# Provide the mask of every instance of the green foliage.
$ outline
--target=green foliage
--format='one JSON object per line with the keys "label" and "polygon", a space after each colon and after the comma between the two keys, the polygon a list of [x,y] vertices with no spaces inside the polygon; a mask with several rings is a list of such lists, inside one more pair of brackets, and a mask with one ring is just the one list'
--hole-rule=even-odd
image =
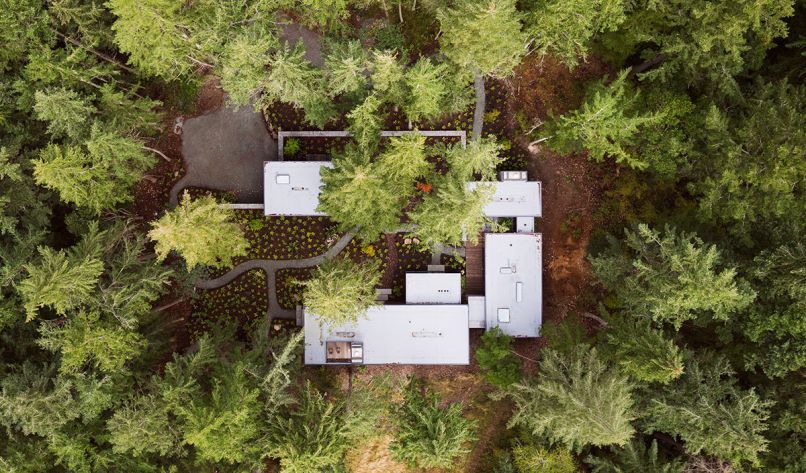
{"label": "green foliage", "polygon": [[648,319],[625,318],[621,320],[611,320],[611,327],[602,334],[605,342],[604,354],[610,359],[625,373],[636,380],[642,382],[667,384],[682,375],[684,370],[682,353],[672,340],[668,339],[662,331],[654,328]]}
{"label": "green foliage", "polygon": [[806,213],[806,198],[799,184],[806,176],[806,131],[802,125],[802,118],[806,112],[806,87],[780,82],[756,85],[738,107],[725,108],[714,105],[702,113],[705,121],[697,127],[697,146],[703,156],[695,162],[694,179],[688,189],[700,197],[698,203],[702,220],[726,225],[733,235],[747,242],[749,233],[758,228],[768,228],[778,222],[800,221],[800,217]]}
{"label": "green foliage", "polygon": [[756,466],[760,464],[759,455],[767,449],[768,441],[762,434],[767,428],[766,421],[769,415],[770,403],[762,400],[753,390],[746,391],[737,387],[733,371],[723,358],[704,362],[693,359],[687,363],[685,375],[662,391],[654,393],[648,402],[646,423],[649,431],[663,431],[680,437],[685,443],[686,452],[695,455],[702,452],[730,461],[739,469],[744,461]]}
{"label": "green foliage", "polygon": [[561,321],[546,321],[542,324],[541,329],[540,336],[547,341],[547,346],[552,349],[565,355],[573,354],[577,350],[579,345],[593,345],[593,339],[589,336],[585,327],[578,316],[573,313],[569,313]]}
{"label": "green foliage", "polygon": [[440,408],[440,398],[429,390],[420,382],[412,378],[403,390],[403,403],[394,411],[397,428],[394,441],[390,444],[389,449],[395,459],[402,461],[414,468],[448,468],[453,465],[456,458],[469,452],[465,444],[476,439],[473,432],[477,424],[462,417],[462,405],[457,403],[450,404],[444,408]]}
{"label": "green foliage", "polygon": [[605,86],[603,82],[596,82],[589,90],[589,97],[580,109],[562,116],[550,124],[548,133],[551,137],[547,144],[555,151],[565,154],[587,150],[589,159],[599,162],[611,156],[618,163],[623,163],[633,168],[644,169],[649,165],[633,149],[640,134],[645,128],[658,123],[664,118],[661,114],[650,112],[629,113],[630,108],[637,98],[637,93],[631,91],[627,84],[628,71],[624,71],[611,83]]}
{"label": "green foliage", "polygon": [[276,47],[278,43],[274,37],[252,32],[246,32],[236,36],[227,44],[221,55],[221,66],[218,73],[220,77],[222,87],[228,92],[228,100],[237,105],[245,105],[256,99],[262,88],[267,75],[266,67],[270,50]]}
{"label": "green foliage", "polygon": [[105,267],[98,253],[83,254],[77,248],[70,251],[55,251],[47,247],[40,247],[39,252],[42,260],[37,264],[30,263],[25,266],[28,276],[18,284],[17,289],[25,302],[25,308],[28,321],[36,318],[40,307],[51,307],[58,315],[65,315],[68,311],[88,302]]}
{"label": "green foliage", "polygon": [[613,240],[613,247],[607,253],[590,258],[593,271],[607,289],[613,292],[620,305],[627,313],[637,317],[648,317],[659,323],[670,323],[678,330],[685,321],[700,318],[723,321],[728,319],[732,314],[745,308],[753,301],[755,295],[746,282],[736,276],[734,268],[724,268],[719,250],[713,245],[708,245],[693,234],[679,233],[668,226],[662,234],[641,223],[636,231],[625,231],[624,249]]}
{"label": "green foliage", "polygon": [[294,157],[301,150],[301,144],[298,138],[291,137],[284,141],[284,145],[283,152],[284,156]]}
{"label": "green foliage", "polygon": [[806,348],[802,342],[806,336],[806,325],[802,316],[806,311],[806,247],[802,243],[790,246],[782,246],[762,253],[753,260],[753,282],[759,293],[758,301],[746,313],[741,326],[742,333],[754,343],[755,349],[746,355],[746,364],[748,368],[760,367],[768,377],[779,377],[798,370],[806,366]]}
{"label": "green foliage", "polygon": [[420,58],[405,74],[405,82],[408,93],[408,99],[403,105],[403,109],[410,121],[417,122],[436,119],[445,112],[443,105],[449,92],[449,85],[447,81],[448,67],[444,64],[433,64],[429,58]]}
{"label": "green foliage", "polygon": [[545,436],[554,441],[561,441],[570,448],[580,449],[585,446],[625,445],[635,432],[630,422],[635,418],[631,384],[625,376],[600,359],[595,349],[581,346],[573,354],[563,354],[551,349],[545,349],[540,364],[539,374],[535,379],[513,385],[509,393],[515,404],[515,411],[509,423],[509,427],[522,426],[535,435]]}
{"label": "green foliage", "polygon": [[518,473],[574,473],[578,471],[572,454],[569,450],[562,448],[556,448],[548,449],[541,447],[529,445],[519,445],[513,448],[514,463]]}
{"label": "green foliage", "polygon": [[584,461],[591,466],[592,473],[630,473],[634,472],[651,473],[683,473],[684,465],[678,460],[667,462],[662,459],[658,452],[657,442],[653,439],[648,449],[642,439],[635,439],[623,448],[613,450],[613,459],[590,455]]}
{"label": "green foliage", "polygon": [[323,185],[317,210],[323,212],[338,223],[341,231],[350,231],[358,227],[357,232],[358,237],[367,242],[375,241],[383,233],[395,230],[399,225],[402,208],[399,195],[387,184],[386,180],[361,152],[354,148],[349,148],[341,155],[333,156],[334,169],[321,169]]}
{"label": "green foliage", "polygon": [[410,221],[414,226],[411,234],[420,240],[424,246],[431,247],[436,244],[461,245],[465,241],[477,242],[482,228],[491,221],[484,215],[484,207],[492,198],[495,189],[490,185],[481,185],[472,190],[467,189],[466,182],[450,174],[434,179],[434,190],[425,196],[421,203],[409,213]]}
{"label": "green foliage", "polygon": [[475,353],[475,359],[484,378],[489,383],[499,387],[505,388],[520,380],[521,376],[520,363],[515,357],[512,351],[512,339],[503,333],[499,327],[495,327],[482,334],[481,342]]}
{"label": "green foliage", "polygon": [[360,265],[345,257],[329,259],[315,269],[312,278],[300,283],[304,285],[303,300],[308,311],[318,316],[321,323],[337,326],[356,321],[361,316],[371,307],[377,304],[375,287],[380,283],[381,275],[380,266],[375,259]]}
{"label": "green foliage", "polygon": [[715,90],[736,94],[738,88],[734,77],[758,66],[766,51],[773,46],[776,38],[786,36],[787,27],[783,19],[793,14],[792,2],[788,0],[772,0],[762,3],[746,0],[735,1],[731,0],[664,0],[637,2],[616,35],[605,43],[622,58],[637,53],[643,58],[659,61],[659,65],[641,74],[642,79],[662,82],[667,85],[678,83],[688,86],[697,86],[709,91]]}
{"label": "green foliage", "polygon": [[405,70],[402,61],[396,56],[394,52],[386,51],[374,51],[371,63],[371,79],[373,90],[382,97],[386,101],[396,105],[402,105],[406,98],[406,94],[404,86]]}
{"label": "green foliage", "polygon": [[189,194],[185,193],[179,205],[152,224],[152,228],[147,235],[156,242],[155,250],[160,261],[164,260],[172,250],[183,256],[189,271],[199,264],[222,268],[231,266],[233,259],[245,255],[249,244],[240,227],[234,221],[232,211],[221,207],[212,196],[206,196],[191,200]]}
{"label": "green foliage", "polygon": [[132,189],[146,171],[153,166],[155,158],[151,154],[146,154],[137,140],[105,131],[93,124],[90,137],[83,146],[60,146],[52,144],[43,149],[38,160],[34,162],[34,177],[37,183],[58,192],[62,200],[87,209],[97,214],[104,210],[133,200]]}
{"label": "green foliage", "polygon": [[354,138],[359,147],[364,153],[369,154],[373,152],[377,147],[380,137],[380,133],[382,129],[382,118],[379,114],[379,109],[382,104],[378,97],[373,94],[366,97],[363,102],[352,110],[347,116],[349,123],[348,130]]}
{"label": "green foliage", "polygon": [[137,398],[116,410],[114,414],[107,423],[107,428],[110,433],[110,440],[114,453],[130,453],[137,457],[153,453],[163,456],[167,456],[177,450],[180,438],[175,426],[172,422],[165,404],[155,394],[147,394]]}
{"label": "green foliage", "polygon": [[59,88],[44,92],[38,90],[35,94],[35,104],[34,109],[38,119],[48,122],[48,133],[54,138],[66,137],[73,139],[78,139],[86,133],[87,123],[95,109],[75,91],[63,88]]}
{"label": "green foliage", "polygon": [[440,48],[443,54],[463,71],[502,78],[508,76],[519,62],[525,52],[526,36],[521,30],[520,14],[516,11],[515,0],[459,0],[451,8],[439,10],[437,15],[441,26]]}
{"label": "green foliage", "polygon": [[330,95],[334,96],[358,92],[364,89],[367,83],[367,75],[368,55],[358,40],[339,42],[332,44],[324,60]]}
{"label": "green foliage", "polygon": [[448,146],[441,150],[453,174],[458,178],[467,181],[475,181],[477,176],[483,181],[490,181],[495,180],[496,167],[501,160],[499,154],[503,148],[500,144],[490,139],[482,139],[478,140],[472,140],[464,147],[457,145]]}
{"label": "green foliage", "polygon": [[585,0],[571,3],[560,0],[528,0],[525,4],[527,14],[524,23],[525,32],[534,40],[533,49],[541,55],[551,55],[557,58],[570,68],[574,68],[580,60],[585,60],[589,49],[589,45],[597,34],[615,30],[626,18],[625,11],[627,6],[623,0]]}
{"label": "green foliage", "polygon": [[432,166],[426,159],[425,136],[415,132],[391,138],[388,144],[377,160],[378,172],[389,179],[390,183],[401,196],[404,201],[412,196],[415,191],[414,183],[417,178],[429,175],[432,170]]}
{"label": "green foliage", "polygon": [[110,374],[123,372],[125,364],[141,354],[146,344],[142,336],[135,332],[127,330],[108,320],[102,321],[99,313],[86,313],[82,312],[70,318],[61,328],[59,323],[45,322],[40,327],[40,337],[36,342],[44,349],[61,354],[60,372],[65,373],[77,373],[88,364],[99,371]]}

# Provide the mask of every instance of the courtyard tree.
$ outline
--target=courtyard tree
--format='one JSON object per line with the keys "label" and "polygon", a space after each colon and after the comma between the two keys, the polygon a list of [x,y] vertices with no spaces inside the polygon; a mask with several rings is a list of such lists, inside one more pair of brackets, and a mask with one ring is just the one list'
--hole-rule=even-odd
{"label": "courtyard tree", "polygon": [[368,54],[357,39],[344,42],[335,42],[330,48],[324,59],[326,76],[329,86],[329,94],[334,97],[343,94],[351,94],[362,91],[366,88],[367,80]]}
{"label": "courtyard tree", "polygon": [[484,215],[484,208],[493,196],[494,188],[490,185],[481,185],[471,190],[467,188],[465,181],[449,173],[434,179],[434,189],[424,197],[422,202],[408,213],[413,228],[411,232],[424,246],[431,247],[438,244],[451,245],[462,245],[465,240],[476,241],[484,226],[492,222]]}
{"label": "courtyard tree", "polygon": [[371,73],[370,78],[374,92],[382,96],[384,101],[388,102],[396,106],[402,105],[406,99],[405,82],[405,69],[404,65],[394,52],[388,51],[374,51],[371,62]]}
{"label": "courtyard tree", "polygon": [[466,73],[486,75],[502,78],[510,74],[525,53],[527,37],[521,30],[521,14],[517,11],[514,0],[459,0],[453,6],[437,11],[442,33],[440,40],[441,51],[448,59]]}
{"label": "courtyard tree", "polygon": [[556,57],[564,64],[570,68],[585,60],[591,43],[598,34],[616,30],[626,18],[626,2],[622,0],[584,0],[571,3],[561,0],[529,0],[523,3],[527,13],[523,22],[525,31],[534,42],[532,48],[541,55],[550,55]]}
{"label": "courtyard tree", "polygon": [[303,286],[303,300],[307,311],[317,315],[322,323],[336,326],[357,321],[368,309],[377,304],[376,299],[376,287],[380,282],[381,277],[380,266],[376,260],[372,260],[359,264],[346,257],[339,257],[329,259],[315,269],[311,279],[302,282]]}
{"label": "courtyard tree", "polygon": [[450,468],[459,456],[468,453],[467,443],[475,440],[476,423],[463,417],[461,403],[452,403],[445,407],[440,407],[441,399],[416,378],[412,378],[403,390],[403,402],[395,411],[395,416],[397,431],[389,449],[395,459],[402,461],[413,468]]}
{"label": "courtyard tree", "polygon": [[511,386],[510,395],[515,404],[515,412],[508,425],[523,427],[533,434],[546,437],[554,442],[562,442],[570,448],[579,449],[588,446],[626,445],[635,432],[630,422],[636,417],[631,384],[627,377],[601,359],[595,348],[580,345],[573,353],[563,354],[551,349],[543,349],[539,373],[536,378]]}
{"label": "courtyard tree", "polygon": [[178,206],[174,209],[169,211],[153,224],[147,236],[156,242],[155,250],[160,261],[164,260],[172,250],[184,258],[187,268],[191,270],[198,265],[204,265],[220,268],[231,266],[233,259],[245,255],[249,244],[242,230],[234,220],[232,210],[221,207],[213,196],[205,196],[194,199],[186,192]]}
{"label": "courtyard tree", "polygon": [[593,473],[628,473],[633,472],[654,473],[684,473],[684,464],[678,460],[666,461],[659,452],[657,442],[653,439],[648,449],[644,440],[637,438],[622,448],[610,449],[614,453],[612,458],[608,457],[590,455],[584,459],[591,468]]}
{"label": "courtyard tree", "polygon": [[568,113],[549,123],[546,133],[547,145],[555,151],[565,154],[586,151],[588,159],[599,162],[611,157],[618,163],[639,169],[646,169],[648,165],[633,148],[645,128],[659,123],[663,118],[662,114],[649,111],[630,111],[637,98],[637,93],[627,83],[628,71],[622,71],[614,81],[606,86],[604,82],[594,83],[588,90],[588,98],[578,110]]}
{"label": "courtyard tree", "polygon": [[426,138],[416,131],[397,137],[392,137],[385,149],[378,158],[377,163],[380,173],[388,178],[391,184],[402,197],[405,202],[414,192],[416,179],[423,176],[429,175],[432,170],[432,165],[426,160]]}
{"label": "courtyard tree", "polygon": [[470,140],[466,146],[455,144],[440,149],[449,165],[452,173],[467,181],[476,180],[476,176],[483,181],[490,181],[495,179],[495,173],[497,166],[501,160],[499,153],[502,147],[496,141],[489,139]]}
{"label": "courtyard tree", "polygon": [[661,233],[641,223],[635,231],[626,230],[623,249],[615,240],[611,240],[611,248],[605,253],[590,258],[593,271],[605,287],[613,293],[619,305],[626,313],[636,317],[647,317],[658,323],[667,323],[678,329],[687,321],[695,319],[724,321],[734,314],[748,307],[755,297],[747,282],[737,276],[736,269],[725,265],[716,246],[707,244],[695,235],[677,231],[669,226]]}
{"label": "courtyard tree", "polygon": [[383,123],[379,111],[382,103],[376,94],[370,94],[365,98],[363,102],[346,115],[349,122],[348,129],[361,151],[369,155],[376,149],[379,141]]}
{"label": "courtyard tree", "polygon": [[333,169],[323,168],[321,172],[324,185],[320,195],[318,210],[324,213],[337,222],[342,231],[356,231],[358,236],[366,242],[373,242],[383,233],[394,231],[399,227],[402,208],[400,196],[388,184],[386,179],[364,153],[354,147],[349,147],[341,154],[333,157]]}
{"label": "courtyard tree", "polygon": [[445,112],[444,105],[447,95],[451,93],[447,77],[448,69],[445,64],[434,64],[429,58],[422,58],[404,73],[408,99],[403,105],[403,109],[410,122],[417,122],[436,119]]}
{"label": "courtyard tree", "polygon": [[229,101],[237,105],[245,105],[254,101],[256,105],[260,103],[257,99],[262,91],[267,75],[267,66],[269,59],[269,53],[278,46],[276,39],[270,36],[255,33],[248,31],[234,37],[228,43],[222,52],[218,72],[223,89],[227,91]]}

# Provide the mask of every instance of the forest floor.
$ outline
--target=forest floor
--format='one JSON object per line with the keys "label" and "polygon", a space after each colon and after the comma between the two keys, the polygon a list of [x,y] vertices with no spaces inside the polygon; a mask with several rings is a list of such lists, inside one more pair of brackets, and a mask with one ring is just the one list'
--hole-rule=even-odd
{"label": "forest floor", "polygon": [[[543,181],[543,216],[537,221],[537,228],[543,235],[543,266],[544,322],[559,322],[569,313],[593,310],[594,302],[587,294],[593,294],[586,253],[591,234],[597,224],[595,215],[604,191],[601,178],[602,168],[589,162],[582,156],[559,156],[537,144],[530,144],[529,128],[537,126],[551,116],[576,107],[581,102],[585,83],[607,72],[601,64],[592,60],[572,71],[558,64],[526,58],[513,77],[502,83],[491,81],[492,96],[489,91],[485,133],[493,133],[511,143],[510,154],[526,164],[531,178]],[[446,402],[464,402],[468,416],[477,420],[479,441],[455,470],[473,473],[487,471],[485,460],[494,448],[503,447],[511,434],[505,427],[511,407],[506,401],[493,401],[488,397],[492,390],[481,378],[476,363],[472,360],[470,366],[366,366],[354,373],[347,368],[333,367],[325,371],[315,368],[308,370],[312,378],[329,378],[328,384],[347,388],[351,376],[388,376],[401,382],[411,375],[425,378]],[[200,89],[192,110],[184,112],[171,108],[165,119],[166,133],[149,145],[165,153],[172,161],[160,160],[148,179],[140,182],[133,212],[146,221],[154,219],[165,209],[170,188],[184,173],[182,162],[182,136],[171,132],[177,117],[190,118],[215,111],[224,105],[224,95],[215,79],[208,79]],[[390,439],[379,439],[364,445],[349,456],[352,471],[409,471],[389,457],[385,444]],[[543,338],[515,340],[514,347],[527,373],[536,372],[539,349],[545,345]],[[190,315],[191,304],[181,304],[175,308],[182,319]],[[471,353],[478,345],[482,330],[471,330]],[[186,331],[179,327],[176,344],[188,343]],[[394,259],[407,261],[408,257],[401,254]]]}

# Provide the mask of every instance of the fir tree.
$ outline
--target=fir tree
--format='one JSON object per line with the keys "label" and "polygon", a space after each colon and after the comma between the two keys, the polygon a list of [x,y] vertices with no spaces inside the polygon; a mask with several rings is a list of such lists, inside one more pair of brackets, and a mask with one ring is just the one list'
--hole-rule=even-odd
{"label": "fir tree", "polygon": [[304,281],[303,300],[308,311],[318,316],[321,323],[336,326],[354,322],[360,317],[371,307],[377,304],[375,287],[379,284],[381,278],[380,265],[374,260],[366,263],[358,264],[347,258],[334,258],[326,261],[315,270],[312,279]]}

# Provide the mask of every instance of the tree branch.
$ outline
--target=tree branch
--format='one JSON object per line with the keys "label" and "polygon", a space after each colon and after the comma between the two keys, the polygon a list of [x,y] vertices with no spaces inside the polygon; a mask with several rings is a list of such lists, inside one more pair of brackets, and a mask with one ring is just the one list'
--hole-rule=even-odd
{"label": "tree branch", "polygon": [[160,156],[165,160],[172,163],[172,159],[167,156],[162,152],[156,149],[146,146],[142,146],[142,150],[143,149],[154,152]]}
{"label": "tree branch", "polygon": [[136,71],[110,56],[100,52],[83,44],[79,41],[65,35],[51,27],[51,31],[64,40],[89,52],[95,55],[101,59],[114,65],[130,73],[134,74]]}

